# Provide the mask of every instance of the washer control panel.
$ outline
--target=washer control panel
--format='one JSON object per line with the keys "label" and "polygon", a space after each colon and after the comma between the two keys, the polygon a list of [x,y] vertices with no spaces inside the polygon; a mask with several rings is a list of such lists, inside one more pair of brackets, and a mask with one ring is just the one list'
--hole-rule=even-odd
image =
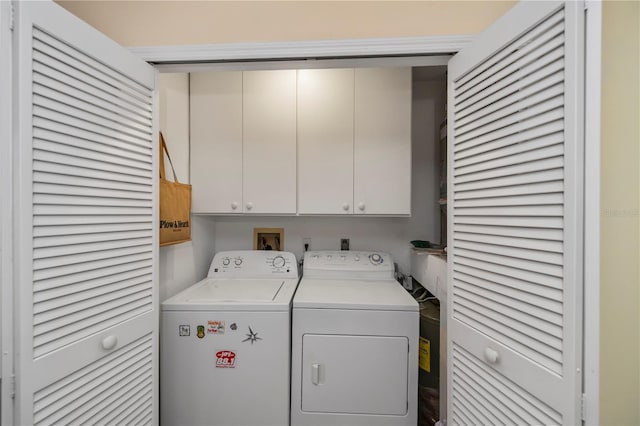
{"label": "washer control panel", "polygon": [[277,276],[283,278],[298,278],[297,264],[296,259],[294,254],[289,252],[273,251],[260,251],[249,250],[245,251],[230,251],[220,252],[215,255],[209,270],[208,277],[226,277],[231,278],[235,277],[250,278],[264,278]]}
{"label": "washer control panel", "polygon": [[365,278],[393,278],[394,268],[393,261],[390,255],[386,253],[378,252],[346,251],[310,251],[305,253],[304,261],[303,276],[324,277],[342,277],[354,279]]}

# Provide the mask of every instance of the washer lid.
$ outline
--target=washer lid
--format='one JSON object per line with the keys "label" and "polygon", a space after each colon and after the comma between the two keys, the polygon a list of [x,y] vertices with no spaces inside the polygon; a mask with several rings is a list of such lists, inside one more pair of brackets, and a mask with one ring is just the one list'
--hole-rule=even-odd
{"label": "washer lid", "polygon": [[162,303],[162,310],[251,310],[255,309],[270,310],[288,309],[292,294],[296,286],[296,280],[270,279],[221,279],[207,278]]}
{"label": "washer lid", "polygon": [[303,278],[300,283],[293,302],[293,308],[318,308],[377,310],[412,311],[419,311],[419,305],[411,295],[395,280],[350,280]]}

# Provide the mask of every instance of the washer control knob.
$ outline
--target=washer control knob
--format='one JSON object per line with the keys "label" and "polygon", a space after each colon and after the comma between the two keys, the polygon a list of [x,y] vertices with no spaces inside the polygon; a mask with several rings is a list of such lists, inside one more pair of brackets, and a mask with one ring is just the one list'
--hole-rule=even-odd
{"label": "washer control knob", "polygon": [[243,262],[242,258],[236,258],[234,263],[236,264],[234,265],[240,266]]}
{"label": "washer control knob", "polygon": [[273,260],[273,266],[277,268],[281,268],[285,266],[285,259],[281,256],[276,256]]}
{"label": "washer control knob", "polygon": [[224,258],[222,262],[224,266],[228,266],[230,263],[230,259],[228,258]]}
{"label": "washer control knob", "polygon": [[373,264],[378,264],[382,263],[382,258],[379,254],[375,253],[371,255],[370,254],[370,259]]}

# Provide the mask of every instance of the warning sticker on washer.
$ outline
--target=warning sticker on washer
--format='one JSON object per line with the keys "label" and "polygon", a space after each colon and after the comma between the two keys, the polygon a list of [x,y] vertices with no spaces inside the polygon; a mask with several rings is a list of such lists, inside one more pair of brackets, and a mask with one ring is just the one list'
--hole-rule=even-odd
{"label": "warning sticker on washer", "polygon": [[235,352],[228,350],[224,350],[216,352],[216,368],[235,368],[236,354]]}
{"label": "warning sticker on washer", "polygon": [[419,340],[419,365],[420,369],[427,371],[425,372],[430,372],[430,340],[420,337]]}
{"label": "warning sticker on washer", "polygon": [[207,326],[207,334],[224,334],[225,330],[225,325],[224,321],[208,321]]}

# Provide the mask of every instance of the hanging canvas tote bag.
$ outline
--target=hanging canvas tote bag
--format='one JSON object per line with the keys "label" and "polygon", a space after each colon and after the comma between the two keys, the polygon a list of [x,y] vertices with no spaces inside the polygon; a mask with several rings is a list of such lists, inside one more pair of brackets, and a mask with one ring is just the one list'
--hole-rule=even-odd
{"label": "hanging canvas tote bag", "polygon": [[[177,177],[162,133],[160,133],[160,160],[159,164],[160,176],[160,246],[176,244],[191,240],[191,224],[190,220],[191,200],[191,185],[180,183]],[[173,182],[167,180],[165,174],[164,153],[166,152],[173,174]]]}

